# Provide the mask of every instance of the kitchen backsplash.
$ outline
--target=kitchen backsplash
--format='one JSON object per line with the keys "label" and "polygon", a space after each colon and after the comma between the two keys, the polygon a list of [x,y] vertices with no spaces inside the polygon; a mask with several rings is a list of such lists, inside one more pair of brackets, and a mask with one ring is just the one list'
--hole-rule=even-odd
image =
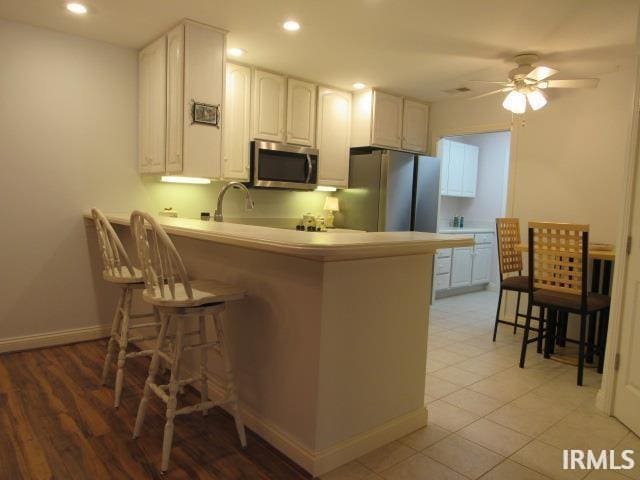
{"label": "kitchen backsplash", "polygon": [[[251,219],[252,224],[262,223],[266,226],[281,226],[294,228],[301,216],[307,212],[322,214],[327,192],[312,192],[257,189],[250,189],[255,205],[254,209],[250,211],[244,210],[244,199],[241,192],[232,189],[226,193],[223,206],[223,210],[225,218],[241,223],[245,219]],[[151,202],[157,212],[166,207],[172,207],[180,217],[191,218],[200,218],[200,212],[209,211],[212,217],[216,207],[217,196],[225,182],[213,182],[208,185],[174,184],[159,182],[157,177],[144,177],[143,183],[150,197]]]}

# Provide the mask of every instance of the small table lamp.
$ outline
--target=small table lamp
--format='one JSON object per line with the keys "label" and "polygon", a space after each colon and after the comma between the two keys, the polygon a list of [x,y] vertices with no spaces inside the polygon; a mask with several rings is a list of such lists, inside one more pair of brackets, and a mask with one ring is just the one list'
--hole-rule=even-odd
{"label": "small table lamp", "polygon": [[334,228],[334,216],[333,212],[339,211],[339,205],[338,198],[336,197],[327,196],[325,200],[324,209],[327,213],[325,217],[325,223],[327,228]]}

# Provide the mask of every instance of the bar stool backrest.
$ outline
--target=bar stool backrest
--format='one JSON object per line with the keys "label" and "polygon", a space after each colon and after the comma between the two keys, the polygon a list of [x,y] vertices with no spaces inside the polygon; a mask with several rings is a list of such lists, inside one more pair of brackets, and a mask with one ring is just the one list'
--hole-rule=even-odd
{"label": "bar stool backrest", "polygon": [[515,248],[521,243],[521,239],[519,223],[519,219],[515,218],[496,218],[496,229],[499,263],[500,277],[502,281],[504,274],[516,272],[521,273],[523,266],[522,253]]}
{"label": "bar stool backrest", "polygon": [[171,239],[153,217],[146,212],[134,211],[131,215],[131,228],[135,241],[143,275],[147,294],[154,298],[177,299],[176,290],[181,294],[183,288],[187,298],[192,299],[193,295],[192,289],[185,266]]}
{"label": "bar stool backrest", "polygon": [[588,251],[589,225],[545,222],[529,222],[529,269],[530,291],[539,289],[582,296],[582,308],[586,308],[588,269]]}
{"label": "bar stool backrest", "polygon": [[122,277],[125,270],[131,278],[135,275],[133,267],[126,251],[112,225],[101,211],[95,207],[91,211],[97,233],[99,247],[103,263],[103,271],[105,275],[113,277]]}

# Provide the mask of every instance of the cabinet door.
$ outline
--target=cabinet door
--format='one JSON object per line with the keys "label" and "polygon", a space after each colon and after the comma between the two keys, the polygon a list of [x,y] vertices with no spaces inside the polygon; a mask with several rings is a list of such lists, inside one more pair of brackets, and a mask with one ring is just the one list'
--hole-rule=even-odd
{"label": "cabinet door", "polygon": [[491,262],[493,254],[493,249],[491,245],[482,245],[476,247],[473,255],[472,278],[472,284],[478,284],[489,283],[490,279]]}
{"label": "cabinet door", "polygon": [[144,173],[165,173],[166,137],[166,37],[163,36],[139,52],[139,172]]}
{"label": "cabinet door", "polygon": [[183,169],[183,120],[184,98],[184,25],[179,25],[167,34],[167,132],[166,173],[180,173]]}
{"label": "cabinet door", "polygon": [[377,91],[374,91],[373,97],[373,114],[372,137],[372,145],[395,148],[401,148],[402,138],[403,98]]}
{"label": "cabinet door", "polygon": [[192,101],[218,106],[223,105],[225,34],[214,28],[190,22],[185,22],[185,59],[184,82],[184,127],[183,148],[184,156],[183,175],[197,177],[220,178],[222,173],[222,130],[212,125],[193,122]]}
{"label": "cabinet door", "polygon": [[225,99],[223,117],[223,176],[228,179],[249,180],[250,117],[251,69],[245,66],[227,63],[226,68]]}
{"label": "cabinet door", "polygon": [[461,196],[462,194],[464,165],[465,157],[465,145],[458,142],[450,142],[449,153],[449,163],[447,183],[447,195],[452,196]]}
{"label": "cabinet door", "polygon": [[464,159],[462,185],[462,196],[469,197],[476,197],[479,147],[470,145],[464,145]]}
{"label": "cabinet door", "polygon": [[315,141],[316,103],[316,85],[311,83],[293,79],[288,79],[287,110],[287,130],[286,141],[288,143],[306,146],[313,146]]}
{"label": "cabinet door", "polygon": [[451,142],[445,139],[438,140],[438,157],[441,161],[440,186],[440,191],[441,195],[448,195],[449,164],[450,152],[450,144]]}
{"label": "cabinet door", "polygon": [[286,81],[285,77],[272,73],[259,70],[255,70],[254,75],[254,91],[252,108],[253,112],[253,137],[256,139],[279,142],[283,142],[285,138],[285,111],[286,89]]}
{"label": "cabinet door", "polygon": [[426,153],[427,149],[427,140],[428,118],[429,106],[425,104],[405,99],[404,102],[403,125],[402,146],[403,150],[409,150],[421,153]]}
{"label": "cabinet door", "polygon": [[453,251],[451,271],[451,287],[459,287],[471,285],[472,269],[473,247],[463,247],[461,248],[454,248]]}
{"label": "cabinet door", "polygon": [[317,143],[319,152],[318,167],[318,184],[339,187],[348,187],[350,148],[350,139],[351,109],[352,97],[351,93],[341,91],[330,88],[320,87],[318,92]]}

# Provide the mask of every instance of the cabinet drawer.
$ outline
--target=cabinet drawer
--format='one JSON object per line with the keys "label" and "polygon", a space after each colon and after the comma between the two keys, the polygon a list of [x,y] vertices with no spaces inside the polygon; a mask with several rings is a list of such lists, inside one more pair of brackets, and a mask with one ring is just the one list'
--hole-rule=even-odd
{"label": "cabinet drawer", "polygon": [[436,258],[440,259],[441,258],[447,258],[451,257],[452,253],[452,248],[448,248],[444,249],[441,249],[437,250]]}
{"label": "cabinet drawer", "polygon": [[436,273],[437,275],[450,273],[451,267],[451,259],[449,258],[439,258],[436,262]]}
{"label": "cabinet drawer", "polygon": [[450,285],[450,276],[449,272],[444,274],[440,274],[435,276],[435,289],[438,290],[448,289]]}
{"label": "cabinet drawer", "polygon": [[477,245],[480,244],[489,244],[493,243],[493,233],[477,233],[479,234],[475,234],[475,242]]}

